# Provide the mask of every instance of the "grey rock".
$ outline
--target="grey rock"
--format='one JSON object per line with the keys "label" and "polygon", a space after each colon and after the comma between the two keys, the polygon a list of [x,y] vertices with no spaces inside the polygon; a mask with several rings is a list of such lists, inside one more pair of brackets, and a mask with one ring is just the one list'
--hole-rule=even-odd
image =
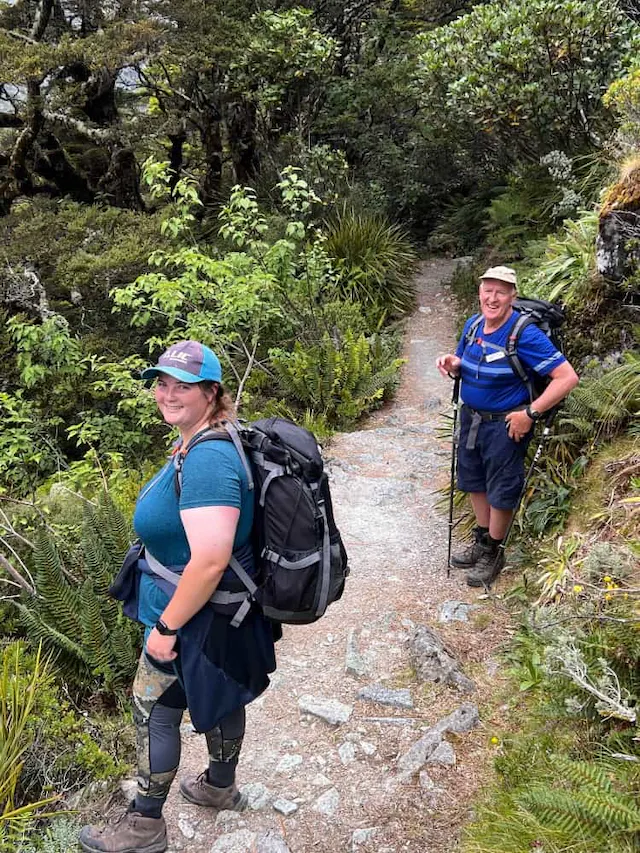
{"label": "grey rock", "polygon": [[373,743],[366,741],[360,741],[359,744],[360,749],[364,752],[365,755],[370,756],[374,755],[377,750],[377,746]]}
{"label": "grey rock", "polygon": [[438,636],[430,629],[425,626],[417,626],[410,639],[409,646],[411,661],[419,681],[430,681],[456,687],[462,692],[473,692],[476,688],[474,682],[463,673],[457,661],[444,647]]}
{"label": "grey rock", "polygon": [[496,676],[500,669],[500,663],[493,659],[489,659],[484,662],[485,668],[488,674],[493,677]]}
{"label": "grey rock", "polygon": [[249,783],[244,785],[240,788],[241,792],[247,799],[248,809],[256,811],[264,808],[269,805],[273,798],[272,793],[261,783]]}
{"label": "grey rock", "polygon": [[398,758],[397,765],[400,774],[403,779],[408,779],[415,773],[422,769],[428,758],[436,749],[442,741],[442,736],[439,731],[429,730],[426,734],[421,737],[409,750]]}
{"label": "grey rock", "polygon": [[294,813],[298,810],[298,805],[293,801],[283,798],[277,798],[271,803],[274,810],[285,816],[288,816]]}
{"label": "grey rock", "polygon": [[437,786],[430,777],[427,772],[423,770],[419,775],[419,784],[423,799],[428,808],[434,809],[438,807],[438,801],[441,795],[445,793],[444,789]]}
{"label": "grey rock", "polygon": [[438,722],[433,729],[443,734],[448,731],[457,733],[459,734],[469,732],[479,724],[479,712],[476,705],[466,702],[449,715]]}
{"label": "grey rock", "polygon": [[106,793],[109,789],[110,784],[109,780],[98,780],[90,783],[76,792],[66,799],[66,805],[71,809],[76,809],[84,802],[89,802],[100,797]]}
{"label": "grey rock", "polygon": [[437,764],[447,766],[454,766],[456,763],[456,758],[453,746],[447,741],[442,741],[428,757],[426,761],[427,764]]}
{"label": "grey rock", "polygon": [[319,718],[332,725],[339,725],[347,722],[353,711],[353,707],[340,702],[334,699],[327,699],[306,694],[298,698],[298,704],[301,710]]}
{"label": "grey rock", "polygon": [[424,408],[428,411],[435,411],[441,408],[443,404],[441,397],[434,396],[426,399],[423,404]]}
{"label": "grey rock", "polygon": [[364,722],[405,726],[406,725],[411,725],[415,722],[414,718],[402,717],[364,717],[360,719]]}
{"label": "grey rock", "polygon": [[332,787],[333,785],[332,781],[328,777],[321,773],[317,773],[311,780],[311,784],[316,787]]}
{"label": "grey rock", "polygon": [[210,849],[210,853],[250,853],[253,851],[257,835],[256,833],[246,829],[242,829],[219,837]]}
{"label": "grey rock", "polygon": [[336,788],[332,788],[320,796],[316,801],[313,807],[313,810],[325,816],[330,817],[334,816],[339,806],[340,800],[340,796],[338,791]]}
{"label": "grey rock", "polygon": [[303,756],[295,754],[293,755],[287,755],[280,759],[275,769],[279,773],[289,773],[298,767],[303,763]]}
{"label": "grey rock", "polygon": [[255,853],[291,853],[290,849],[282,835],[272,828],[258,837],[255,846]]}
{"label": "grey rock", "polygon": [[413,701],[409,690],[405,688],[401,689],[392,689],[386,688],[380,685],[370,685],[363,688],[358,691],[358,698],[377,703],[399,708],[413,708]]}
{"label": "grey rock", "polygon": [[129,802],[134,799],[137,792],[138,786],[137,780],[133,777],[128,779],[124,779],[120,781],[119,786],[121,792],[127,802]]}
{"label": "grey rock", "polygon": [[247,823],[243,816],[243,813],[232,810],[223,810],[216,813],[214,823],[215,827],[222,832],[234,831],[247,826]]}
{"label": "grey rock", "polygon": [[439,615],[439,622],[446,623],[454,621],[468,622],[470,613],[479,607],[476,605],[472,605],[457,601],[446,601],[442,606]]}
{"label": "grey rock", "polygon": [[377,827],[369,827],[371,828],[356,829],[352,835],[352,851],[355,853],[363,845],[373,840],[373,839],[380,829]]}
{"label": "grey rock", "polygon": [[338,749],[338,753],[341,761],[344,766],[351,763],[355,760],[356,756],[356,752],[354,744],[350,742],[342,744]]}
{"label": "grey rock", "polygon": [[347,640],[345,666],[345,670],[347,674],[358,676],[363,676],[366,671],[366,664],[358,648],[355,628],[348,632]]}
{"label": "grey rock", "polygon": [[422,770],[419,774],[419,785],[422,790],[427,791],[432,791],[436,790],[437,786],[425,770]]}
{"label": "grey rock", "polygon": [[180,816],[178,820],[178,827],[181,833],[187,840],[191,840],[195,837],[196,831],[192,823],[184,817]]}

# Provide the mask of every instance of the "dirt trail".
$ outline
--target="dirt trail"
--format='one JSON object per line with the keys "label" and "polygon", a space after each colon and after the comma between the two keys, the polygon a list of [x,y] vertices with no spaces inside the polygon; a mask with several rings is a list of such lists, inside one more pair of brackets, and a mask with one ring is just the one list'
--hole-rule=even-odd
{"label": "dirt trail", "polygon": [[[434,510],[434,489],[448,480],[449,453],[436,434],[440,414],[449,404],[450,387],[433,368],[436,356],[454,344],[454,304],[444,284],[454,270],[455,261],[424,261],[417,279],[419,307],[407,325],[402,383],[394,403],[370,418],[362,430],[337,436],[328,452],[335,512],[350,557],[351,573],[344,596],[313,626],[287,628],[278,649],[279,668],[267,693],[248,708],[247,734],[237,776],[240,786],[250,783],[253,810],[216,815],[182,801],[175,785],[166,809],[172,851],[188,850],[192,853],[262,851],[301,853],[355,851],[382,853],[444,853],[455,849],[459,828],[469,816],[470,801],[487,774],[489,765],[487,720],[483,719],[483,701],[495,685],[497,665],[490,657],[501,637],[488,602],[482,601],[455,576],[445,577],[446,520]],[[397,777],[394,762],[432,725],[468,699],[448,687],[416,684],[409,666],[407,640],[415,623],[434,626],[479,688],[470,700],[480,705],[482,726],[454,740],[456,766],[428,766],[437,792]],[[349,721],[336,727],[300,712],[298,698],[305,695],[338,700],[354,708]],[[372,684],[409,689],[414,705],[408,710],[358,699],[358,690]],[[185,730],[180,774],[199,772],[207,765],[204,737],[190,734]],[[440,608],[449,599],[482,605],[468,622],[438,623]],[[356,646],[364,672],[359,678],[344,671],[347,643]],[[272,827],[274,833],[268,843],[259,837]]]}

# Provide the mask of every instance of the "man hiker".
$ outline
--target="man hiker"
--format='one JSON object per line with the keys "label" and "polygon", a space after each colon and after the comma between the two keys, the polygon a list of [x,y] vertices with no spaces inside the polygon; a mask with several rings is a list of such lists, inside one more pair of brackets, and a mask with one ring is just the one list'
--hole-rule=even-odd
{"label": "man hiker", "polygon": [[451,557],[451,566],[467,569],[466,580],[471,587],[489,587],[504,566],[504,549],[500,547],[517,506],[524,479],[524,459],[535,421],[563,400],[579,381],[575,370],[536,324],[525,325],[517,344],[517,356],[529,377],[547,377],[549,381],[542,393],[531,402],[529,387],[512,368],[505,349],[519,315],[513,304],[516,297],[516,272],[509,267],[498,266],[488,269],[480,279],[479,294],[481,318],[472,340],[466,341],[474,317],[467,320],[455,353],[442,355],[435,361],[441,376],[461,377],[461,412],[457,462],[457,488],[469,493],[476,522],[471,547]]}

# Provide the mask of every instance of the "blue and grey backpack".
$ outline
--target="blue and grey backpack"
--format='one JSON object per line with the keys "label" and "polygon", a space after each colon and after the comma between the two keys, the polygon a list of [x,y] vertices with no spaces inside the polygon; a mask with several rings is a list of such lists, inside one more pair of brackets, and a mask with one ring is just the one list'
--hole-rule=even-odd
{"label": "blue and grey backpack", "polygon": [[[341,597],[349,570],[346,552],[334,519],[328,481],[319,447],[312,433],[283,418],[273,417],[242,427],[227,423],[224,430],[208,430],[194,437],[183,451],[174,454],[175,482],[178,495],[181,490],[184,456],[195,446],[203,441],[220,440],[232,441],[246,470],[250,488],[255,494],[253,546],[258,576],[251,578],[234,555],[230,561],[230,567],[240,581],[240,591],[216,590],[211,600],[214,607],[226,612],[233,610],[232,624],[239,624],[255,601],[267,617],[277,622],[295,624],[310,624],[322,616],[329,605]],[[152,571],[175,585],[180,578],[146,553],[146,559]]]}

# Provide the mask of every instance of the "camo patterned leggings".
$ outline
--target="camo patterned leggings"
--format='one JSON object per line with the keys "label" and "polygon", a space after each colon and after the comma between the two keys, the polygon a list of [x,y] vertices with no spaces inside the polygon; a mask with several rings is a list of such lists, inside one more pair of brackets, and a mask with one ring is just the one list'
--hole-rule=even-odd
{"label": "camo patterned leggings", "polygon": [[[149,658],[143,650],[133,685],[133,713],[137,736],[138,790],[136,805],[153,802],[159,806],[165,801],[179,765],[181,748],[180,726],[184,710],[187,706],[183,687],[172,665],[166,665]],[[233,783],[245,728],[245,708],[241,707],[226,717],[213,729],[205,733],[209,755],[209,782],[219,787],[226,787]]]}

